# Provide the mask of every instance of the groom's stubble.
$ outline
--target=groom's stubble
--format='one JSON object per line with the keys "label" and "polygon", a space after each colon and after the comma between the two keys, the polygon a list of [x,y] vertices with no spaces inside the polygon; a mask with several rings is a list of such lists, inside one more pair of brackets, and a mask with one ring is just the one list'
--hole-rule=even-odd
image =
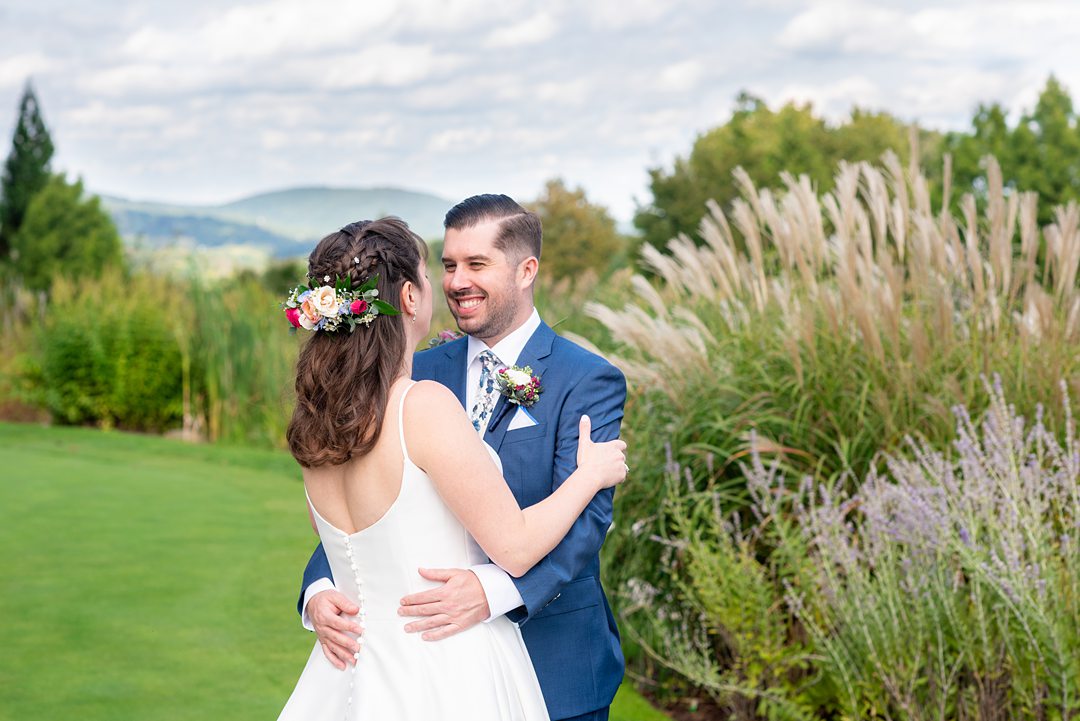
{"label": "groom's stubble", "polygon": [[452,292],[447,294],[448,306],[461,332],[468,334],[486,342],[507,334],[515,323],[520,306],[517,290],[511,279],[500,292],[481,291],[485,298],[486,311],[483,316],[473,318],[463,317],[457,312],[455,304],[449,301],[467,294],[475,294],[477,289],[472,289],[462,292]]}

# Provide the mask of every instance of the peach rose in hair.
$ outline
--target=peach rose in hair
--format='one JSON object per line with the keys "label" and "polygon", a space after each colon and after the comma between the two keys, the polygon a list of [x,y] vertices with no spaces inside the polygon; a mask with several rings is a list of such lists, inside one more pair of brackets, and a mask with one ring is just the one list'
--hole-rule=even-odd
{"label": "peach rose in hair", "polygon": [[327,286],[322,286],[313,292],[311,298],[314,302],[314,306],[320,315],[324,317],[333,317],[339,314],[339,306],[334,288]]}

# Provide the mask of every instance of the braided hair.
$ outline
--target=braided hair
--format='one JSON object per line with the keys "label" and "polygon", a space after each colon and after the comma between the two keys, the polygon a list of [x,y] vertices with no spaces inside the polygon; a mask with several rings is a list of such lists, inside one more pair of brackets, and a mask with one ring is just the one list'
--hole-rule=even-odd
{"label": "braided hair", "polygon": [[[370,452],[379,439],[392,384],[402,375],[407,350],[404,316],[381,315],[368,326],[358,326],[353,333],[311,333],[297,358],[296,405],[286,433],[290,451],[302,467],[338,465]],[[308,277],[317,284],[347,277],[355,288],[377,274],[379,298],[396,306],[406,280],[421,288],[420,265],[426,258],[426,244],[400,218],[388,217],[377,220],[354,222],[323,238],[308,257]]]}

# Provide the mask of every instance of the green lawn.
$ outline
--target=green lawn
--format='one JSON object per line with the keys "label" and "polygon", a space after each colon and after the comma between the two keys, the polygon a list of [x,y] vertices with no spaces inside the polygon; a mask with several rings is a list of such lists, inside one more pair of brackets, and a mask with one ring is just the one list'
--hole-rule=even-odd
{"label": "green lawn", "polygon": [[[160,438],[78,429],[0,424],[0,551],[4,556],[0,587],[0,719],[275,719],[311,648],[313,637],[301,629],[293,607],[299,575],[315,541],[308,523],[296,465],[284,452],[188,445]],[[665,720],[627,686],[618,695],[611,718],[622,721]]]}

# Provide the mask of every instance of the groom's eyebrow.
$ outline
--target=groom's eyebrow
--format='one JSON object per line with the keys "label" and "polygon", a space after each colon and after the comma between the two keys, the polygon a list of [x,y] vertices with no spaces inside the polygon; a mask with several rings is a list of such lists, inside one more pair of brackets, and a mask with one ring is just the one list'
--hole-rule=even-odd
{"label": "groom's eyebrow", "polygon": [[[491,262],[491,257],[481,254],[474,255],[468,256],[461,261],[467,263],[478,262]],[[444,264],[448,262],[458,262],[453,259],[443,256],[442,261]]]}

